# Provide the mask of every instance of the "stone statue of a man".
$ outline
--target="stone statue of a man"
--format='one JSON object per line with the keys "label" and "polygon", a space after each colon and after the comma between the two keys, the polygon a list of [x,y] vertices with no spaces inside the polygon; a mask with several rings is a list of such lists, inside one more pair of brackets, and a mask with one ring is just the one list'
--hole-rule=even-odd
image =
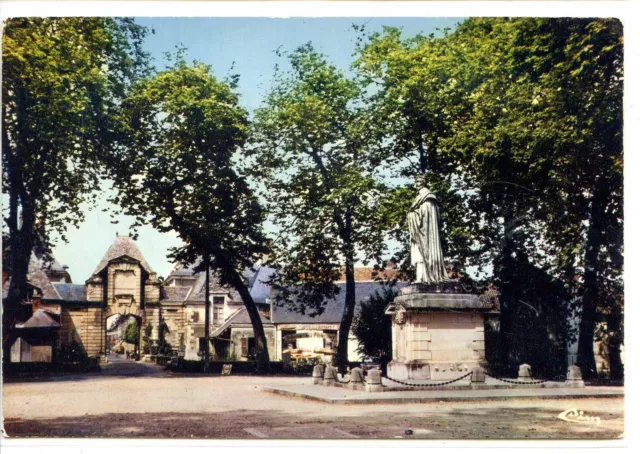
{"label": "stone statue of a man", "polygon": [[408,222],[411,245],[411,264],[416,267],[416,282],[430,284],[446,282],[450,280],[445,267],[439,233],[439,213],[436,196],[425,187],[421,187],[408,215]]}

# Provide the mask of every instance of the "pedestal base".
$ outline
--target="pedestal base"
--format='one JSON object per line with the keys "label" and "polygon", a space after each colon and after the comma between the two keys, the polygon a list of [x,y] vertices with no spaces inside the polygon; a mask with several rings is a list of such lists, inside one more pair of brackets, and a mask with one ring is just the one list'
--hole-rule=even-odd
{"label": "pedestal base", "polygon": [[443,381],[457,378],[470,372],[475,368],[480,366],[479,361],[465,361],[452,363],[446,362],[421,361],[417,360],[404,362],[395,360],[387,364],[387,373],[388,377],[398,380],[422,380]]}
{"label": "pedestal base", "polygon": [[391,378],[398,380],[428,380],[431,378],[429,362],[423,361],[408,361],[406,362],[394,360],[387,365],[387,375]]}

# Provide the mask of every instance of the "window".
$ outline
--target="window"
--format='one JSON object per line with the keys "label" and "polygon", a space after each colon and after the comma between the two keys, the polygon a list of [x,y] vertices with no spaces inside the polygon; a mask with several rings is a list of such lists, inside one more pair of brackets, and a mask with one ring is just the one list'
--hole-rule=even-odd
{"label": "window", "polygon": [[224,308],[221,306],[214,306],[213,311],[213,318],[214,322],[218,322],[220,323],[223,321],[224,317]]}
{"label": "window", "polygon": [[243,357],[247,357],[248,355],[248,339],[246,338],[242,338],[241,341],[241,356]]}
{"label": "window", "polygon": [[250,358],[255,356],[255,338],[251,337],[247,338],[242,338],[241,341],[241,356]]}
{"label": "window", "polygon": [[224,297],[213,297],[213,319],[214,323],[222,323],[224,319]]}

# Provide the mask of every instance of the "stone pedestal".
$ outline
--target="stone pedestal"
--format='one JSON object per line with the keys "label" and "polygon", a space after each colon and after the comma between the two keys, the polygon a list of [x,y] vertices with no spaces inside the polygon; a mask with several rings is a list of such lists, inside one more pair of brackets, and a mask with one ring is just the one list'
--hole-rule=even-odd
{"label": "stone pedestal", "polygon": [[471,383],[475,383],[476,384],[481,383],[485,383],[486,378],[484,369],[477,367],[472,370],[471,381]]}
{"label": "stone pedestal", "polygon": [[312,374],[312,378],[313,384],[322,384],[325,370],[324,371],[325,366],[320,364],[314,366]]}
{"label": "stone pedestal", "polygon": [[393,303],[387,307],[386,313],[393,317],[392,333],[393,341],[393,359],[387,367],[388,376],[397,380],[429,380],[440,381],[459,377],[480,366],[485,357],[484,323],[485,313],[494,311],[494,307],[483,302],[478,295],[468,293],[456,280],[447,283],[430,285],[417,283],[400,289]]}
{"label": "stone pedestal", "polygon": [[326,366],[324,374],[324,378],[322,384],[326,386],[331,386],[337,383],[338,381],[337,373],[337,369],[335,367],[331,366]]}
{"label": "stone pedestal", "polygon": [[523,364],[519,366],[519,368],[518,379],[524,381],[531,381],[532,379],[531,366],[527,364]]}
{"label": "stone pedestal", "polygon": [[430,373],[430,366],[428,362],[423,360],[402,361],[392,360],[387,366],[387,372],[388,376],[397,380],[429,380],[431,376]]}
{"label": "stone pedestal", "polygon": [[373,369],[369,371],[367,375],[367,379],[365,389],[368,392],[382,392],[383,388],[381,382],[381,371]]}
{"label": "stone pedestal", "polygon": [[361,369],[357,367],[351,370],[349,383],[346,385],[348,389],[357,390],[364,390],[365,386],[364,385],[364,377]]}
{"label": "stone pedestal", "polygon": [[580,367],[576,365],[571,365],[568,369],[566,381],[566,385],[573,388],[583,388],[585,385],[582,376]]}

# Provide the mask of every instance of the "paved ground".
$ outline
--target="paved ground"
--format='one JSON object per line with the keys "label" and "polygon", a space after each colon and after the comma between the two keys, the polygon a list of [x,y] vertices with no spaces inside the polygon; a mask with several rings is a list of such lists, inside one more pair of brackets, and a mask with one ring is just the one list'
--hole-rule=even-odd
{"label": "paved ground", "polygon": [[[528,398],[494,402],[438,402],[407,404],[335,405],[276,395],[262,391],[262,386],[293,386],[307,383],[309,378],[288,377],[218,376],[180,376],[165,372],[159,367],[141,363],[120,361],[110,363],[101,374],[71,375],[56,378],[7,383],[3,387],[4,430],[8,436],[69,437],[234,438],[472,438],[618,438],[624,430],[623,398],[541,400]],[[601,419],[600,425],[569,422],[558,419],[560,413],[574,408]]]}

